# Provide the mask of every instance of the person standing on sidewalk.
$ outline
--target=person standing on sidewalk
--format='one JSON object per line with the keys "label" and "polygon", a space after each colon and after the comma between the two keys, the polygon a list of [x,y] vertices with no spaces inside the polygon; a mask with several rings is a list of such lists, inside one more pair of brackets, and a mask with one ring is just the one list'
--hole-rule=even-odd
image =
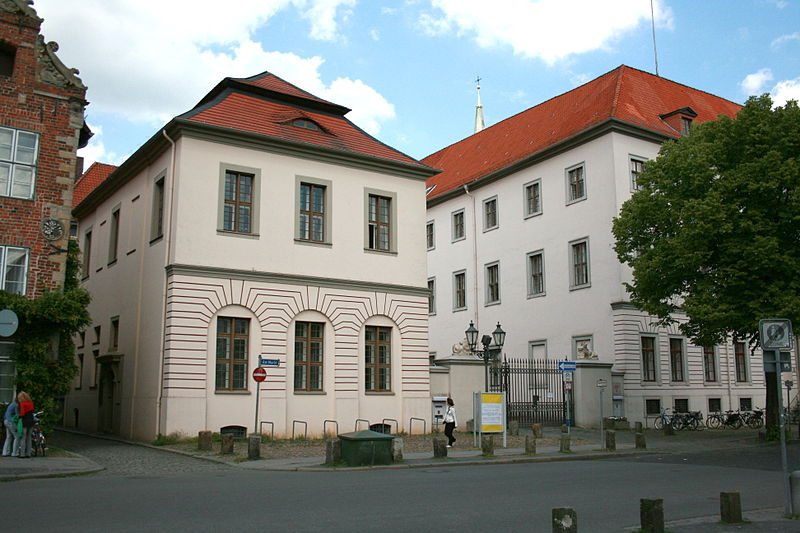
{"label": "person standing on sidewalk", "polygon": [[19,406],[15,398],[6,408],[4,415],[5,439],[2,452],[2,457],[14,456],[18,456],[19,440],[20,435],[17,430],[17,423],[19,415]]}
{"label": "person standing on sidewalk", "polygon": [[448,397],[447,400],[447,408],[443,418],[445,425],[444,432],[448,439],[448,443],[447,447],[452,447],[456,440],[453,435],[453,432],[457,424],[456,414],[453,399]]}
{"label": "person standing on sidewalk", "polygon": [[20,458],[30,458],[32,451],[32,429],[35,424],[34,411],[34,404],[30,396],[25,392],[20,392],[17,397],[17,401],[19,405],[19,415],[22,428],[19,440],[18,452]]}

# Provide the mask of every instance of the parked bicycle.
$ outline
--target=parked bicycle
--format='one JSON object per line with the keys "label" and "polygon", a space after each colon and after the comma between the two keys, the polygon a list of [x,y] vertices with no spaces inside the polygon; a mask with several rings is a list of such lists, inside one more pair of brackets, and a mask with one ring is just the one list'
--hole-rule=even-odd
{"label": "parked bicycle", "polygon": [[689,411],[691,412],[677,413],[675,414],[672,421],[674,429],[679,431],[685,429],[694,430],[698,430],[703,422],[703,414],[699,411]]}
{"label": "parked bicycle", "polygon": [[657,430],[662,430],[665,426],[672,423],[674,428],[674,422],[675,416],[666,413],[666,409],[662,408],[660,414],[654,421],[654,428]]}
{"label": "parked bicycle", "polygon": [[742,427],[744,422],[743,421],[741,413],[738,411],[726,411],[725,413],[719,412],[709,414],[706,420],[706,426],[710,429],[718,429],[722,427],[733,429],[738,429]]}
{"label": "parked bicycle", "polygon": [[31,447],[33,456],[40,456],[45,457],[47,448],[46,445],[46,439],[41,427],[40,421],[43,410],[34,414],[34,421],[35,423],[31,431]]}
{"label": "parked bicycle", "polygon": [[742,413],[743,422],[749,427],[753,429],[761,428],[764,424],[764,409],[757,409]]}

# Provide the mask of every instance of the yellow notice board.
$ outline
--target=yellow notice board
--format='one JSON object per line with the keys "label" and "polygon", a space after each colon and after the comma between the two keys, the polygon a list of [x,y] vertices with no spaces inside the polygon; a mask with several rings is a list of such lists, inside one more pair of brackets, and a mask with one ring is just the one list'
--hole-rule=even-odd
{"label": "yellow notice board", "polygon": [[504,432],[504,417],[503,394],[487,393],[481,393],[481,412],[480,410],[481,433]]}

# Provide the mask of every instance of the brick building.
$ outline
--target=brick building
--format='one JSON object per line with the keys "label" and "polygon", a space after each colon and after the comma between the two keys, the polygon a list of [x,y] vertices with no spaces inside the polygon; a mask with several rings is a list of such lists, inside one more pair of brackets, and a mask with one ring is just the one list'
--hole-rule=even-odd
{"label": "brick building", "polygon": [[66,68],[56,55],[59,46],[53,42],[46,43],[40,32],[41,19],[26,0],[1,0],[0,5],[0,289],[34,298],[49,290],[56,290],[63,286],[66,245],[71,214],[73,185],[76,175],[77,149],[85,145],[91,134],[84,121],[84,113],[86,88],[77,76],[78,70]]}

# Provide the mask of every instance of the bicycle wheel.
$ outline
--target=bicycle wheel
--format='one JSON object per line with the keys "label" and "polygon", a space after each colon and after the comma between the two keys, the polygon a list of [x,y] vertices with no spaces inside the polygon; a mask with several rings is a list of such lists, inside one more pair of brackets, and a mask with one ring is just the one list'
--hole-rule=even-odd
{"label": "bicycle wheel", "polygon": [[662,430],[664,426],[664,421],[663,417],[659,417],[655,419],[654,424],[654,428],[657,430]]}
{"label": "bicycle wheel", "polygon": [[684,418],[680,416],[675,416],[677,417],[673,417],[671,422],[674,430],[679,431],[683,430],[686,426],[686,422]]}
{"label": "bicycle wheel", "polygon": [[721,427],[722,423],[720,416],[712,414],[708,416],[706,422],[706,426],[710,429],[718,429]]}
{"label": "bicycle wheel", "polygon": [[751,417],[748,421],[748,426],[753,429],[757,429],[762,428],[764,424],[763,417]]}
{"label": "bicycle wheel", "polygon": [[739,430],[743,425],[743,422],[740,416],[734,419],[727,421],[727,424],[730,428]]}
{"label": "bicycle wheel", "polygon": [[42,434],[39,442],[40,446],[41,457],[45,457],[46,453],[46,440],[44,435]]}
{"label": "bicycle wheel", "polygon": [[699,426],[699,422],[697,418],[693,417],[688,420],[687,426],[687,429],[693,430],[698,430]]}

